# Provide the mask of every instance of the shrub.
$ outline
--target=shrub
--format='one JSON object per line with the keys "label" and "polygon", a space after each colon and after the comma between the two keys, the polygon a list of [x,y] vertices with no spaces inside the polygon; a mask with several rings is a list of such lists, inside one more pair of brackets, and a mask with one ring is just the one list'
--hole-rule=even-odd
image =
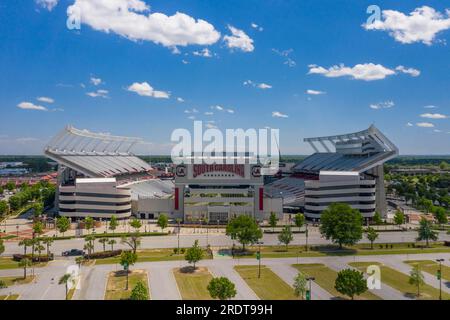
{"label": "shrub", "polygon": [[22,254],[14,254],[13,257],[13,261],[20,262],[23,258],[27,258],[28,259],[34,263],[39,262],[48,262],[54,260],[54,256],[52,252],[50,255],[51,256],[43,255],[39,256],[35,254],[33,258],[32,258],[31,254],[24,255]]}
{"label": "shrub", "polygon": [[102,259],[114,257],[121,255],[122,251],[123,250],[115,250],[113,251],[97,252],[93,253],[90,255],[85,255],[85,257],[87,257],[90,259]]}
{"label": "shrub", "polygon": [[184,254],[186,250],[184,249],[186,248],[181,248],[180,250],[181,254]]}
{"label": "shrub", "polygon": [[0,280],[0,289],[3,289],[8,287],[4,281]]}

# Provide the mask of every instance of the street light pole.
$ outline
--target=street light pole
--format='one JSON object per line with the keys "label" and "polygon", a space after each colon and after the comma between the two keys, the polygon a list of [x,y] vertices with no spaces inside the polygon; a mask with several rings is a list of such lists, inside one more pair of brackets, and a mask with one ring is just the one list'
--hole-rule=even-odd
{"label": "street light pole", "polygon": [[307,279],[309,282],[309,300],[312,300],[312,286],[311,281],[313,281],[316,279],[313,277],[308,277]]}
{"label": "street light pole", "polygon": [[442,262],[445,260],[443,259],[437,259],[437,262],[439,262],[438,281],[439,279],[439,300],[442,300],[442,268]]}
{"label": "street light pole", "polygon": [[258,279],[260,279],[261,275],[261,244],[263,244],[263,242],[258,242],[259,247],[257,256],[258,260]]}
{"label": "street light pole", "polygon": [[308,232],[309,234],[308,229],[308,225],[307,223],[305,224],[306,228],[305,234],[306,238],[306,253],[308,250]]}

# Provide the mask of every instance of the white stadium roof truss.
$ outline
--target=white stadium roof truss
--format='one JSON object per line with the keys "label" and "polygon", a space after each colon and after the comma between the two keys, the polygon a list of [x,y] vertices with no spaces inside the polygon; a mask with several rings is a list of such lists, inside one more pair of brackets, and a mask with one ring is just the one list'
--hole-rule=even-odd
{"label": "white stadium roof truss", "polygon": [[110,177],[118,175],[145,172],[151,169],[150,165],[135,156],[131,153],[131,149],[137,144],[143,141],[139,138],[120,137],[107,134],[95,133],[85,130],[81,130],[68,126],[51,140],[44,150],[45,154],[50,158],[61,164],[71,168],[90,177]]}

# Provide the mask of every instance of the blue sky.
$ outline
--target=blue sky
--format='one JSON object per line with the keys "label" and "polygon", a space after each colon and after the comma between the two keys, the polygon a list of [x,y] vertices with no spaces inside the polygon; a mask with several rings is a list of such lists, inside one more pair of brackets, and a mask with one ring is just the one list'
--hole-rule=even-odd
{"label": "blue sky", "polygon": [[[365,129],[373,123],[398,145],[401,154],[450,154],[450,62],[449,58],[450,18],[442,1],[317,1],[245,0],[209,1],[111,0],[107,6],[104,1],[72,0],[29,0],[0,3],[0,113],[0,154],[41,154],[45,143],[67,124],[93,131],[141,137],[152,143],[141,147],[140,154],[168,154],[171,131],[177,128],[192,128],[192,116],[219,128],[280,128],[281,154],[308,154],[312,151],[302,140],[307,137],[343,133]],[[369,15],[366,10],[370,4],[377,4],[383,13],[377,25],[363,27]],[[66,25],[70,6],[81,14],[81,30],[69,30]],[[114,5],[127,11],[119,16]]]}

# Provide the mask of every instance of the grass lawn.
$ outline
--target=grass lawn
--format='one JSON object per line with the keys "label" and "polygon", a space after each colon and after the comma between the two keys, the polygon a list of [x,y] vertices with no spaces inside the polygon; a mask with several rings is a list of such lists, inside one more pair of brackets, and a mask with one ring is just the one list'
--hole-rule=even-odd
{"label": "grass lawn", "polygon": [[208,284],[213,278],[213,277],[207,268],[199,267],[193,272],[188,272],[192,270],[188,267],[180,269],[179,268],[172,270],[175,277],[179,291],[183,300],[210,300],[212,299],[207,289]]}
{"label": "grass lawn", "polygon": [[[412,266],[419,265],[420,270],[429,273],[434,276],[436,276],[439,269],[439,263],[431,260],[409,260],[404,262]],[[450,281],[450,267],[447,266],[442,264],[442,279],[445,280]]]}
{"label": "grass lawn", "polygon": [[[381,281],[387,285],[401,292],[406,296],[412,297],[416,297],[417,287],[408,283],[409,279],[409,275],[403,273],[391,268],[381,264],[377,262],[357,262],[355,263],[349,263],[351,266],[355,267],[364,272],[365,272],[368,265],[379,265],[381,272]],[[439,290],[427,284],[420,287],[421,295],[418,299],[438,299],[439,295]],[[450,299],[450,294],[443,291],[442,296],[444,300]]]}
{"label": "grass lawn", "polygon": [[[184,260],[186,255],[182,254],[174,254],[173,249],[148,249],[144,250],[137,250],[138,258],[137,262],[146,262],[165,261],[169,261]],[[109,264],[115,264],[120,262],[120,256],[116,257],[103,259],[97,259],[95,263],[96,265]],[[210,258],[205,251],[204,255],[204,259],[210,259]]]}
{"label": "grass lawn", "polygon": [[150,292],[148,286],[148,280],[147,273],[142,270],[131,270],[129,276],[129,286],[128,290],[125,290],[126,284],[126,274],[124,271],[112,272],[108,275],[107,284],[105,295],[105,300],[128,300],[131,294],[132,290],[138,281],[142,281],[147,288],[150,295]]}
{"label": "grass lawn", "polygon": [[[341,249],[336,246],[331,245],[313,246],[309,246],[309,250],[307,252],[305,246],[289,246],[287,250],[285,246],[271,246],[261,247],[262,256],[268,258],[306,257],[342,256],[357,255],[377,255],[400,254],[442,253],[450,252],[450,247],[442,245],[444,243],[431,243],[429,248],[414,248],[411,244],[405,243],[393,243],[391,248],[391,244],[389,244],[387,249],[384,243],[380,249],[380,244],[374,244],[374,249],[370,249],[370,244],[359,244]],[[255,258],[256,253],[258,250],[258,246],[249,246],[247,254],[238,257],[240,258]],[[234,258],[238,258],[237,254]]]}
{"label": "grass lawn", "polygon": [[235,269],[260,299],[265,300],[292,300],[299,299],[294,294],[293,288],[279,277],[270,269],[265,266],[261,266],[261,278],[258,278],[258,266],[252,266],[235,266]]}
{"label": "grass lawn", "polygon": [[[296,264],[292,266],[304,274],[315,278],[315,282],[322,288],[328,292],[335,297],[343,299],[348,299],[350,298],[338,292],[335,288],[335,282],[338,273],[335,271],[322,264]],[[355,300],[380,300],[381,298],[369,291],[366,291],[365,293],[359,296],[355,296]]]}
{"label": "grass lawn", "polygon": [[[5,269],[13,269],[20,268],[19,266],[19,262],[14,261],[12,258],[6,257],[0,257],[0,270]],[[34,263],[34,267],[36,268],[38,267],[42,267],[46,266],[47,263],[41,262],[43,263]]]}
{"label": "grass lawn", "polygon": [[0,277],[0,281],[3,281],[9,288],[9,286],[25,284],[31,283],[34,280],[35,276],[27,276],[25,280],[23,277]]}
{"label": "grass lawn", "polygon": [[14,294],[10,295],[0,295],[0,301],[3,300],[16,300],[20,297],[19,296],[18,294]]}

